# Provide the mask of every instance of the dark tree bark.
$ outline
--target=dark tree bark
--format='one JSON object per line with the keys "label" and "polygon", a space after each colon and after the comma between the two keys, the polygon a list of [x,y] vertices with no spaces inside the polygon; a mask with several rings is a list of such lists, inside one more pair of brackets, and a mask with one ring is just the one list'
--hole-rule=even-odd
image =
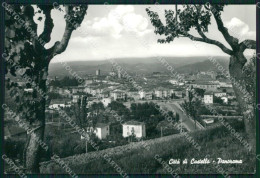
{"label": "dark tree bark", "polygon": [[234,82],[232,82],[233,87],[236,97],[237,100],[239,104],[239,107],[244,119],[245,128],[250,146],[252,147],[252,150],[255,150],[256,144],[255,137],[256,139],[256,121],[255,114],[254,91],[247,90],[247,86],[248,80],[256,80],[253,78],[248,78],[243,70],[246,61],[247,61],[245,57],[242,52],[238,52],[233,55],[230,58],[229,70],[230,74],[231,77],[234,78]]}
{"label": "dark tree bark", "polygon": [[[53,5],[39,5],[37,6],[44,15],[45,17],[43,32],[38,37],[37,32],[37,25],[34,20],[35,13],[34,8],[30,5],[23,6],[19,5],[9,5],[5,4],[6,11],[5,12],[6,31],[5,42],[5,52],[8,58],[14,59],[11,65],[6,62],[6,73],[10,72],[11,75],[16,76],[15,72],[17,72],[15,66],[19,66],[23,69],[26,69],[24,74],[21,74],[22,77],[26,76],[28,78],[36,85],[33,86],[31,82],[26,81],[27,86],[33,88],[32,97],[24,101],[19,109],[22,113],[25,120],[29,122],[30,128],[33,132],[28,135],[24,150],[24,163],[27,173],[38,173],[39,171],[40,152],[42,145],[39,143],[44,143],[45,115],[46,93],[46,82],[48,74],[48,66],[52,58],[56,55],[65,51],[70,39],[72,32],[79,27],[83,20],[87,10],[87,5],[64,5],[65,7],[66,19],[65,17],[66,25],[62,40],[56,42],[54,46],[48,49],[44,47],[46,43],[50,42],[51,38],[51,34],[54,26],[53,20],[51,16],[51,12],[54,7]],[[16,85],[10,85],[12,90],[17,89]],[[19,22],[14,18],[19,16]],[[23,21],[23,25],[19,24]]]}
{"label": "dark tree bark", "polygon": [[38,76],[36,76],[36,80],[35,82],[40,90],[38,91],[36,90],[34,94],[35,100],[35,107],[33,108],[33,112],[35,112],[34,118],[32,118],[33,122],[32,124],[31,122],[31,128],[33,131],[29,134],[28,135],[26,144],[24,150],[24,164],[28,173],[38,173],[39,171],[39,167],[40,157],[41,159],[40,151],[44,149],[46,145],[42,145],[39,143],[44,143],[45,118],[45,112],[46,98],[45,98],[47,90],[46,82],[46,78],[48,74],[48,67],[46,62],[45,61],[45,65],[42,66]]}

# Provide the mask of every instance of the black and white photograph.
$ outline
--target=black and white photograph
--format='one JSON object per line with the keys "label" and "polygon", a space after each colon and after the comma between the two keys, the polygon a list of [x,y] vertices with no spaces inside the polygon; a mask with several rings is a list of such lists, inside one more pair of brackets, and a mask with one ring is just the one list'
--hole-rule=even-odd
{"label": "black and white photograph", "polygon": [[219,4],[208,2],[197,4],[165,4],[157,2],[150,4],[114,4],[107,1],[100,4],[68,4],[57,2],[33,4],[16,4],[6,1],[1,4],[3,12],[3,50],[1,54],[1,68],[3,72],[1,83],[3,100],[1,105],[2,115],[2,163],[5,176],[12,174],[25,178],[31,174],[66,175],[76,178],[94,175],[116,175],[127,178],[134,174],[151,175],[166,175],[179,178],[187,174],[217,174],[227,178],[235,174],[256,174],[260,159],[257,137],[259,126],[258,114],[259,110],[257,83],[257,62],[260,55],[257,51],[257,13],[260,8],[260,3],[244,4]]}

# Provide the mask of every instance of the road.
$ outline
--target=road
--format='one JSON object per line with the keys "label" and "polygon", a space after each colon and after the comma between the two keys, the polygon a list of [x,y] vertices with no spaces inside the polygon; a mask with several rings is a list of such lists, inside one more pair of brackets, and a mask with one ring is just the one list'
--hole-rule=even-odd
{"label": "road", "polygon": [[[194,120],[186,115],[179,104],[183,102],[183,99],[179,99],[177,100],[173,100],[175,101],[169,100],[154,100],[150,101],[142,100],[136,101],[133,103],[138,103],[153,102],[157,104],[163,108],[167,109],[169,111],[173,111],[179,114],[180,118],[180,121],[182,121],[182,125],[189,131],[194,131],[200,129],[204,129],[204,127],[199,124],[196,124],[196,128],[195,129],[195,124]],[[126,107],[130,108],[130,106],[132,102],[125,102]]]}
{"label": "road", "polygon": [[158,102],[159,105],[164,107],[168,110],[171,111],[173,111],[179,114],[180,118],[180,122],[181,121],[183,126],[187,128],[188,131],[194,131],[199,129],[203,129],[204,128],[197,124],[196,123],[196,127],[195,129],[195,124],[194,120],[189,117],[183,112],[181,107],[177,101],[172,101],[168,102]]}

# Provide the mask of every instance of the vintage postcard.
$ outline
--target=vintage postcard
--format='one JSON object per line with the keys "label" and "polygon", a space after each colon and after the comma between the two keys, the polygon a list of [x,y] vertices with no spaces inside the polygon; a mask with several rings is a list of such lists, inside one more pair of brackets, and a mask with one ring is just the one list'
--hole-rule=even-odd
{"label": "vintage postcard", "polygon": [[51,1],[47,3],[6,1],[1,4],[3,12],[2,17],[3,47],[1,52],[2,122],[2,158],[4,175],[14,174],[24,177],[34,174],[56,175],[63,174],[73,177],[86,177],[92,175],[117,175],[125,178],[134,175],[166,175],[179,178],[184,175],[209,174],[216,174],[229,177],[234,174],[256,174],[260,159],[259,147],[256,138],[259,132],[257,76],[260,54],[257,48],[258,17],[260,3],[253,1],[241,4],[232,1],[223,3],[205,1],[195,4],[188,2],[167,2],[153,1],[140,4],[133,2],[83,1],[75,2]]}

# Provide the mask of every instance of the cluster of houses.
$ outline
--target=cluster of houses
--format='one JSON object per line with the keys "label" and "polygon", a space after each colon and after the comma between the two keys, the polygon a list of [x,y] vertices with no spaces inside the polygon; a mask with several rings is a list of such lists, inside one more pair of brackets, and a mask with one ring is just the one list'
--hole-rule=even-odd
{"label": "cluster of houses", "polygon": [[228,104],[228,100],[229,96],[228,97],[226,92],[215,91],[217,92],[210,91],[208,91],[204,93],[204,103],[207,104],[213,104],[214,102],[214,96],[217,97],[221,98],[223,102],[223,103]]}
{"label": "cluster of houses", "polygon": [[[122,124],[122,130],[123,130],[122,135],[125,139],[126,138],[133,135],[137,138],[142,138],[146,137],[146,132],[145,123],[132,120],[130,121],[128,121]],[[110,127],[109,123],[97,123],[95,127],[96,128],[89,128],[85,131],[89,132],[92,131],[100,140],[105,139],[106,139],[109,134],[110,136]],[[81,139],[84,139],[83,135],[82,137],[81,135]]]}
{"label": "cluster of houses", "polygon": [[[140,91],[131,91],[126,85],[111,81],[107,80],[100,80],[86,79],[84,84],[80,86],[70,87],[64,88],[50,87],[48,91],[58,93],[66,98],[70,98],[72,103],[76,103],[78,100],[80,98],[88,93],[93,95],[92,100],[94,102],[102,102],[106,106],[113,101],[120,100],[125,101],[130,98],[137,100],[141,99],[144,100],[162,99],[175,98],[184,98],[187,94],[186,88],[198,88],[206,90],[204,97],[204,104],[210,104],[214,103],[213,96],[220,97],[224,103],[228,103],[228,100],[234,97],[231,83],[227,81],[207,81],[186,80],[182,82],[172,79],[168,81],[173,85],[169,88],[160,87],[153,89],[144,89]],[[50,107],[55,107],[59,104],[63,104],[63,108],[70,105],[63,103],[53,103],[51,104],[57,104]],[[226,91],[224,93],[223,89],[228,90],[232,89],[230,92]]]}
{"label": "cluster of houses", "polygon": [[227,104],[229,100],[230,99],[234,99],[235,97],[231,82],[225,81],[202,81],[198,82],[190,82],[185,85],[189,86],[191,88],[195,88],[204,89],[205,91],[204,95],[203,100],[205,104],[213,104],[214,102],[214,97],[217,97],[223,100],[223,103]]}

